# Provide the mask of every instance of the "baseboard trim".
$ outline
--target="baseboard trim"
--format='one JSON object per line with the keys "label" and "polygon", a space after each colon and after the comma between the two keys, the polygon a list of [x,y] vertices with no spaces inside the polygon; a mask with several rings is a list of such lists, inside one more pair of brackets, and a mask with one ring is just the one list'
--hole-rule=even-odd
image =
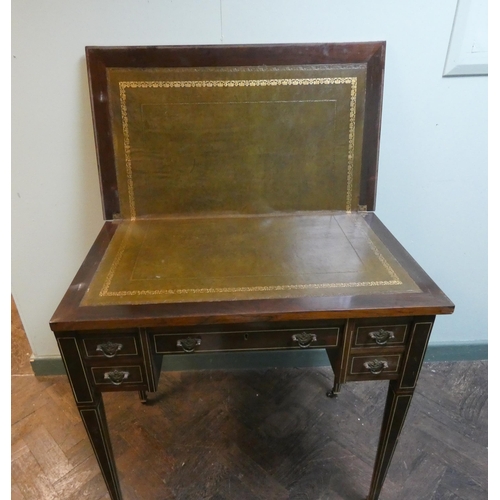
{"label": "baseboard trim", "polygon": [[32,356],[30,360],[31,367],[33,371],[35,376],[46,376],[61,375],[65,375],[66,373],[61,357],[57,356],[40,356],[38,357]]}
{"label": "baseboard trim", "polygon": [[[299,367],[313,367],[330,366],[325,350],[278,351],[230,353],[194,354],[187,356],[165,355],[163,359],[162,370],[167,371],[180,371],[210,369],[225,369],[229,370],[242,369],[284,368]],[[467,343],[437,343],[429,345],[426,355],[425,360],[429,362],[450,361],[463,361],[486,360],[488,356],[488,344],[484,342],[471,342]],[[31,366],[35,376],[65,375],[65,370],[61,358],[57,356],[32,357]]]}
{"label": "baseboard trim", "polygon": [[488,359],[488,343],[479,341],[477,342],[469,342],[439,343],[429,344],[424,361],[434,362],[432,361],[463,361],[486,360]]}

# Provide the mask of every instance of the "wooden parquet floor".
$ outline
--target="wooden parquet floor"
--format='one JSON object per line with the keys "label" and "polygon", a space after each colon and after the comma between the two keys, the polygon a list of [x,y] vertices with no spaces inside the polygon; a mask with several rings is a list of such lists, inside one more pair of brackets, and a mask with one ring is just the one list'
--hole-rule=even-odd
{"label": "wooden parquet floor", "polygon": [[[326,398],[325,393],[331,382],[331,370],[326,368],[232,371],[164,372],[161,376],[160,390],[143,406],[135,393],[105,394],[107,414],[125,500],[363,500],[368,490],[387,385],[383,382],[346,384],[337,400]],[[478,500],[487,498],[487,361],[426,363],[381,496],[381,500]],[[99,500],[109,498],[64,376],[34,377],[26,363],[26,349],[20,348],[22,327],[13,329],[11,499],[16,500]]]}

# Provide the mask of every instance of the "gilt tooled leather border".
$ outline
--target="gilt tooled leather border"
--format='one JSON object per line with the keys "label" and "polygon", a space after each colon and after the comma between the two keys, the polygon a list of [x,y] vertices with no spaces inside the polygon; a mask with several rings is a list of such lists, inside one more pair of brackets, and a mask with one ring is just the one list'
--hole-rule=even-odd
{"label": "gilt tooled leather border", "polygon": [[267,286],[243,287],[200,288],[186,289],[133,290],[125,291],[109,291],[111,285],[116,271],[127,248],[128,240],[132,226],[129,226],[124,236],[119,249],[115,257],[107,274],[102,287],[99,293],[100,297],[152,296],[163,295],[172,295],[224,293],[277,291],[322,289],[371,287],[382,286],[398,286],[403,284],[403,282],[376,246],[374,242],[367,236],[367,241],[371,250],[392,279],[386,280],[355,282],[323,283]]}
{"label": "gilt tooled leather border", "polygon": [[352,209],[352,200],[355,138],[356,112],[357,88],[357,77],[334,77],[330,78],[305,78],[271,79],[229,80],[177,81],[119,81],[120,104],[123,133],[124,149],[130,216],[131,220],[136,220],[136,212],[131,153],[126,90],[130,88],[224,88],[247,87],[284,86],[315,85],[334,85],[347,84],[351,85],[350,102],[349,129],[348,150],[346,192],[346,210],[349,214]]}

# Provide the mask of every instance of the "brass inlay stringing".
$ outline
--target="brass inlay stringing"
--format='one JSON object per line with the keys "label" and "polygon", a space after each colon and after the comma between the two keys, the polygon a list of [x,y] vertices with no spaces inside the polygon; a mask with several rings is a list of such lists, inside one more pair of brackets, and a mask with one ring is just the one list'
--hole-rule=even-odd
{"label": "brass inlay stringing", "polygon": [[350,103],[347,172],[347,188],[346,211],[351,213],[354,157],[356,108],[357,88],[357,77],[334,77],[330,78],[303,78],[281,79],[235,80],[182,81],[119,81],[120,105],[121,109],[127,186],[129,200],[130,216],[131,220],[136,220],[136,215],[131,153],[126,91],[127,88],[223,88],[246,87],[285,86],[316,85],[332,85],[351,84]]}
{"label": "brass inlay stringing", "polygon": [[367,238],[370,248],[383,266],[389,274],[392,279],[388,280],[371,281],[309,284],[284,285],[268,286],[238,287],[202,288],[146,290],[120,291],[116,292],[109,291],[116,269],[127,247],[127,242],[132,226],[129,226],[121,244],[118,252],[107,275],[101,290],[98,296],[105,297],[117,296],[115,297],[134,296],[158,295],[206,294],[215,293],[255,292],[276,291],[318,289],[324,289],[358,287],[393,286],[403,284],[399,277],[369,237]]}

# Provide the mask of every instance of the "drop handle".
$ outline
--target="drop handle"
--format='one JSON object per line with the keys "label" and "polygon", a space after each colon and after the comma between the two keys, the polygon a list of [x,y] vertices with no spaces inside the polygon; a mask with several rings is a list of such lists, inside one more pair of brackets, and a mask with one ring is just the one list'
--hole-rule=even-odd
{"label": "drop handle", "polygon": [[292,339],[293,341],[298,343],[300,348],[305,348],[309,347],[312,343],[317,341],[317,338],[315,334],[312,334],[307,332],[303,332],[301,333],[292,335]]}
{"label": "drop handle", "polygon": [[177,341],[176,345],[184,350],[184,352],[190,353],[194,352],[195,348],[200,345],[201,345],[201,339],[199,338],[194,338],[188,337],[190,338],[181,339]]}
{"label": "drop handle", "polygon": [[105,343],[97,345],[96,350],[98,352],[102,352],[103,355],[108,358],[112,358],[117,355],[117,354],[123,347],[123,345],[119,343],[114,343],[109,341]]}
{"label": "drop handle", "polygon": [[374,360],[365,362],[363,365],[365,368],[369,370],[372,374],[376,375],[380,374],[383,370],[388,368],[388,362],[376,359]]}
{"label": "drop handle", "polygon": [[113,385],[121,385],[124,381],[128,379],[129,375],[129,372],[115,369],[111,372],[105,372],[104,374],[104,378],[105,380],[109,380]]}
{"label": "drop handle", "polygon": [[393,332],[388,330],[380,329],[381,330],[371,332],[368,334],[370,338],[374,340],[376,344],[380,345],[384,345],[388,343],[389,340],[393,340],[395,337]]}

